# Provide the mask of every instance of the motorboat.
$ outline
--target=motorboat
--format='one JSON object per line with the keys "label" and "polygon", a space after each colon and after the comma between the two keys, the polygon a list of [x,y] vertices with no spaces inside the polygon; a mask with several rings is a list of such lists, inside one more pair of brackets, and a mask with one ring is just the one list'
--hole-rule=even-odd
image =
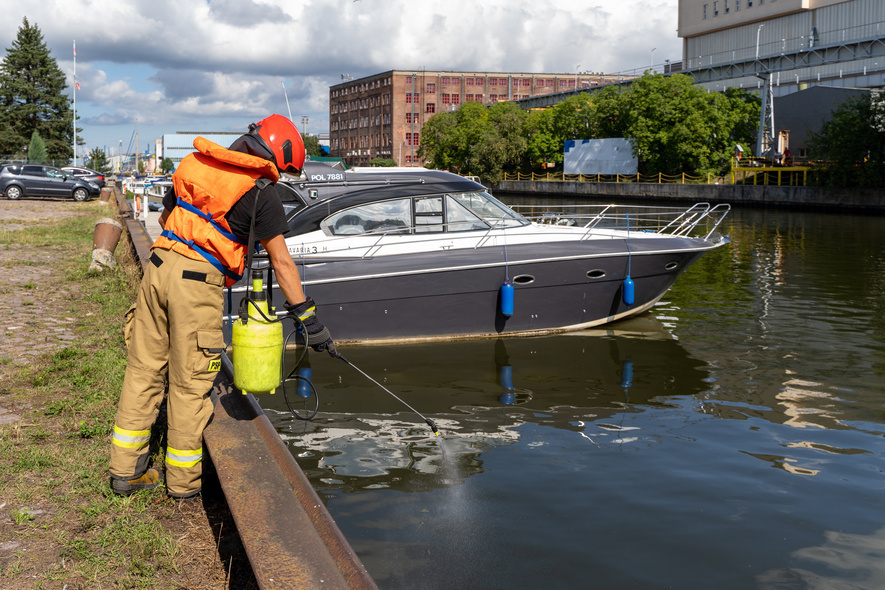
{"label": "motorboat", "polygon": [[[580,330],[643,313],[657,302],[685,269],[702,254],[730,242],[716,231],[731,207],[699,203],[689,207],[658,207],[611,205],[590,205],[570,207],[506,207],[480,183],[450,172],[420,168],[356,168],[343,170],[308,160],[300,177],[284,175],[276,185],[284,201],[289,229],[285,236],[288,250],[299,269],[306,294],[317,302],[317,313],[337,342],[375,342],[534,335]],[[236,311],[250,283],[246,278],[232,288],[227,307]],[[271,302],[282,315],[284,298],[272,280]]]}

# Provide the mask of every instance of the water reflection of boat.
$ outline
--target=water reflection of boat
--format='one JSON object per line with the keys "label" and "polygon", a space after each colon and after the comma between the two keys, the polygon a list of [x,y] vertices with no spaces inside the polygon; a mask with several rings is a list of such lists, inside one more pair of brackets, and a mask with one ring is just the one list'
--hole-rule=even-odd
{"label": "water reflection of boat", "polygon": [[[666,404],[668,396],[696,394],[706,389],[704,363],[689,356],[676,340],[662,337],[662,330],[643,332],[628,324],[623,331],[634,336],[562,336],[347,348],[347,357],[436,422],[443,433],[444,441],[432,438],[423,422],[347,366],[321,354],[311,357],[313,380],[320,393],[320,414],[310,422],[297,421],[287,412],[281,396],[261,397],[262,406],[315,486],[362,488],[383,486],[409,489],[413,487],[449,485],[483,469],[481,457],[484,450],[514,444],[528,427],[563,429],[582,434],[591,430],[593,445],[626,441],[617,418],[625,413],[642,411],[643,407]],[[456,471],[444,467],[456,463]],[[312,408],[313,398],[304,403]],[[299,399],[290,392],[290,400]]]}
{"label": "water reflection of boat", "polygon": [[[321,163],[307,162],[302,179],[283,179],[277,186],[284,198],[290,231],[285,235],[289,251],[300,267],[306,290],[319,304],[319,315],[338,341],[374,341],[447,339],[456,336],[534,335],[585,328],[636,315],[650,308],[698,256],[729,241],[714,231],[728,212],[728,205],[683,207],[584,206],[554,211],[527,209],[524,216],[496,200],[480,185],[459,175],[433,170],[371,169],[335,170]],[[245,290],[245,282],[235,288],[234,310]],[[507,307],[512,292],[512,311]]]}

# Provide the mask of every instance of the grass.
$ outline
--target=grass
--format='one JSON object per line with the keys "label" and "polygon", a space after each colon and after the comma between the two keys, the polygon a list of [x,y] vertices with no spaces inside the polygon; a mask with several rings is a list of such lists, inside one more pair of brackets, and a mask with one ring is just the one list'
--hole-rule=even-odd
{"label": "grass", "polygon": [[[114,270],[97,273],[88,272],[95,219],[107,216],[107,209],[97,204],[76,204],[78,215],[51,222],[27,222],[24,230],[0,230],[0,248],[50,251],[54,277],[44,274],[10,289],[13,296],[0,297],[0,311],[20,298],[13,295],[24,292],[34,303],[34,313],[45,313],[39,297],[61,280],[70,293],[60,314],[76,317],[75,339],[51,352],[46,352],[24,365],[15,363],[11,352],[0,352],[0,406],[21,414],[21,420],[0,426],[0,540],[13,549],[0,553],[0,588],[214,588],[234,586],[218,549],[221,530],[211,521],[229,517],[209,512],[206,499],[187,505],[167,498],[162,487],[125,498],[111,493],[107,471],[112,423],[127,362],[121,318],[134,299],[141,271],[123,237],[115,253],[119,263]],[[50,327],[32,328],[37,338]],[[250,585],[251,572],[239,574]]]}

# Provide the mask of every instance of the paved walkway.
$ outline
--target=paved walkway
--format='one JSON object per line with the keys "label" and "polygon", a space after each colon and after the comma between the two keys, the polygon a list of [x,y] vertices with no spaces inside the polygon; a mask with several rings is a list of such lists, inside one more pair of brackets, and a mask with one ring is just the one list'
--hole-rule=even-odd
{"label": "paved walkway", "polygon": [[152,242],[159,237],[161,230],[158,220],[161,213],[160,211],[140,211],[137,219],[146,230]]}

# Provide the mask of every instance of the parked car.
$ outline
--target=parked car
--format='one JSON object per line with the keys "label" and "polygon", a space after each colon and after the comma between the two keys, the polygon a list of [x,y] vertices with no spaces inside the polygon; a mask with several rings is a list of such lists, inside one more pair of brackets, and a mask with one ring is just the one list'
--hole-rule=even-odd
{"label": "parked car", "polygon": [[72,174],[76,177],[96,184],[102,189],[105,185],[105,178],[103,174],[97,171],[82,167],[67,166],[60,169]]}
{"label": "parked car", "polygon": [[72,198],[77,201],[85,201],[90,198],[98,197],[101,189],[96,183],[77,178],[57,167],[32,164],[8,164],[0,166],[0,190],[8,199],[15,200],[23,197],[39,197]]}

